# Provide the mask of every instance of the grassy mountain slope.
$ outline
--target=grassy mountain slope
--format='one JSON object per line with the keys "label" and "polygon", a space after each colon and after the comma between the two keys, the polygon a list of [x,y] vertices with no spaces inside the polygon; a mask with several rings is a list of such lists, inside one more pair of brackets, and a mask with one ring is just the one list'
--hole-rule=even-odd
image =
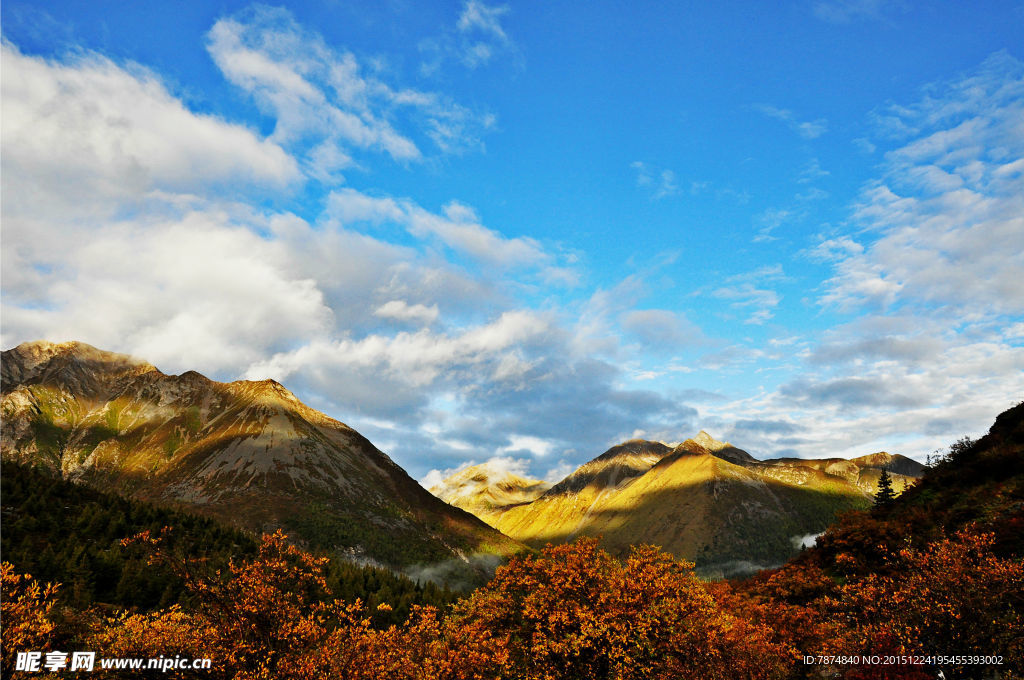
{"label": "grassy mountain slope", "polygon": [[[579,535],[601,536],[605,548],[624,555],[631,544],[653,543],[681,558],[694,560],[703,574],[726,575],[779,564],[796,553],[802,540],[825,529],[840,511],[868,507],[882,467],[895,467],[911,475],[922,466],[907,458],[880,453],[850,461],[839,459],[814,460],[784,459],[761,461],[733,445],[717,441],[704,431],[673,448],[658,442],[635,440],[616,446],[581,467],[533,501],[489,509],[478,516],[510,536],[534,547],[568,541]],[[904,475],[894,474],[899,491]]]}

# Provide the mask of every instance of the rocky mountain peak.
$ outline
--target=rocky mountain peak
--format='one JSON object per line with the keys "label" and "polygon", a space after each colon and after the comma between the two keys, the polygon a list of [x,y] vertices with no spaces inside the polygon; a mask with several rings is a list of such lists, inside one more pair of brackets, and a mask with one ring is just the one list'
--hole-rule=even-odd
{"label": "rocky mountain peak", "polygon": [[716,439],[703,429],[692,439],[694,441],[712,452],[721,450],[732,445],[728,444],[730,443],[720,441]]}
{"label": "rocky mountain peak", "polygon": [[99,397],[109,393],[114,386],[141,374],[159,371],[151,364],[125,354],[104,351],[82,342],[70,342],[56,343],[45,341],[25,342],[10,350],[4,351],[0,376],[5,394],[20,384],[35,384],[48,383],[86,396]]}
{"label": "rocky mountain peak", "polygon": [[896,473],[909,476],[918,477],[923,473],[924,466],[916,461],[900,454],[892,454],[882,451],[851,459],[852,463],[863,469],[885,469],[890,473]]}

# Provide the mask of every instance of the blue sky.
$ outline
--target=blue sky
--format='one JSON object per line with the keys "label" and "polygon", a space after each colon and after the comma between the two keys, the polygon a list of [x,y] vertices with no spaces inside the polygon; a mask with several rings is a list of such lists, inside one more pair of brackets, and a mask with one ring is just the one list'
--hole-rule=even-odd
{"label": "blue sky", "polygon": [[884,449],[921,458],[964,434],[977,435],[1024,394],[1024,4],[919,3],[878,0],[811,0],[772,10],[759,3],[704,3],[667,9],[662,4],[437,2],[200,3],[8,2],[3,4],[3,347],[31,339],[78,340],[146,358],[168,373],[194,369],[219,379],[276,377],[312,405],[360,430],[419,479],[494,457],[537,476],[556,477],[629,436],[678,441],[702,428],[760,456],[854,456]]}

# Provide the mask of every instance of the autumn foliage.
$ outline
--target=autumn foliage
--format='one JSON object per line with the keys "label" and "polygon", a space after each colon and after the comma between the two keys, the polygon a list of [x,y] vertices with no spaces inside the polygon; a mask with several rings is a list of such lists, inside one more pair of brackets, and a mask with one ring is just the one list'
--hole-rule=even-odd
{"label": "autumn foliage", "polygon": [[52,584],[42,585],[28,574],[17,574],[10,563],[4,562],[0,567],[0,585],[2,589],[2,599],[0,603],[0,624],[2,632],[3,652],[0,677],[10,677],[14,667],[14,652],[24,650],[45,651],[50,648],[55,628],[52,615],[55,604],[54,596],[58,587]]}
{"label": "autumn foliage", "polygon": [[[825,600],[822,605],[833,617],[848,622],[842,642],[845,649],[862,654],[893,654],[926,656],[932,654],[1002,656],[1007,669],[989,668],[989,671],[1020,669],[1024,656],[1024,562],[997,557],[992,551],[993,535],[963,531],[952,537],[929,545],[923,549],[902,549],[890,559],[901,566],[893,575],[870,575],[846,584],[835,596]],[[944,664],[950,678],[980,670],[979,664]],[[850,678],[879,677],[862,672],[849,674]]]}
{"label": "autumn foliage", "polygon": [[[324,679],[573,680],[671,678],[717,679],[819,677],[823,667],[802,664],[803,655],[947,655],[979,653],[1004,657],[1002,666],[943,666],[948,678],[969,672],[1004,678],[1021,678],[1024,620],[1024,563],[993,553],[993,536],[970,528],[920,547],[879,544],[871,546],[888,567],[877,572],[843,571],[861,529],[846,523],[843,550],[826,559],[819,552],[737,587],[724,582],[706,583],[694,576],[691,565],[645,545],[619,561],[588,538],[513,559],[488,584],[446,611],[418,607],[403,625],[377,629],[363,603],[335,600],[324,577],[325,561],[288,544],[281,533],[264,536],[257,556],[218,571],[172,553],[159,537],[143,533],[131,541],[149,549],[152,561],[175,569],[194,597],[188,609],[177,605],[154,612],[93,612],[88,624],[69,632],[54,608],[55,586],[43,586],[3,565],[4,677],[9,677],[15,651],[52,649],[54,640],[74,638],[79,649],[93,649],[108,657],[212,657],[212,670],[172,671],[162,677],[305,680]],[[833,678],[935,678],[935,667],[916,665],[883,667],[849,664],[829,666]],[[115,672],[96,669],[92,677],[121,677]]]}
{"label": "autumn foliage", "polygon": [[599,549],[595,539],[581,539],[573,544],[546,548],[540,555],[517,559],[501,570],[491,583],[458,606],[455,616],[461,625],[501,650],[494,677],[542,679],[569,678],[768,678],[782,675],[785,664],[784,648],[768,643],[769,631],[723,612],[703,584],[692,574],[692,564],[679,562],[651,546],[638,547],[621,563]]}
{"label": "autumn foliage", "polygon": [[196,596],[198,605],[186,612],[177,606],[151,614],[123,613],[105,620],[91,641],[109,656],[133,657],[182,656],[214,658],[214,669],[201,676],[243,679],[268,678],[452,678],[593,679],[602,678],[739,678],[784,677],[789,660],[784,646],[770,642],[770,629],[723,612],[687,563],[681,563],[652,547],[638,548],[622,563],[598,548],[596,539],[550,548],[537,555],[518,558],[499,570],[494,580],[444,615],[433,608],[418,608],[404,625],[377,631],[370,625],[369,614],[359,602],[334,601],[323,578],[324,562],[287,544],[282,533],[264,537],[257,559],[230,566],[226,573],[203,574],[197,565],[167,553],[158,539],[145,534],[134,539],[153,548],[153,561],[172,565]]}

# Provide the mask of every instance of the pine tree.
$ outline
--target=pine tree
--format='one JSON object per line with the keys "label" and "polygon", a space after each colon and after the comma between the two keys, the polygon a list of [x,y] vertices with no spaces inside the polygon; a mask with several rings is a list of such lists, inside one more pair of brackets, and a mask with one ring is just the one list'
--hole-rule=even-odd
{"label": "pine tree", "polygon": [[874,497],[874,502],[875,506],[882,506],[890,504],[894,500],[895,496],[890,475],[887,470],[883,468],[878,484],[878,489]]}

